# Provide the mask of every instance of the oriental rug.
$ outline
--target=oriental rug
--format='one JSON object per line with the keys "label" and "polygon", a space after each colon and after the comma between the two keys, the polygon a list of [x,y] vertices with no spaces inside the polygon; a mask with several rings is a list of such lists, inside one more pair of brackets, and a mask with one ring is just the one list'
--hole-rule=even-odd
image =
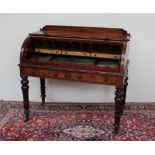
{"label": "oriental rug", "polygon": [[155,141],[155,103],[127,103],[125,109],[124,113],[122,116],[120,129],[117,135],[113,134],[114,112],[114,103],[103,103],[105,104],[97,103],[47,103],[43,106],[40,106],[40,103],[30,103],[30,108],[31,112],[30,114],[30,118],[28,122],[23,122],[23,107],[22,102],[0,101],[0,140],[3,141]]}

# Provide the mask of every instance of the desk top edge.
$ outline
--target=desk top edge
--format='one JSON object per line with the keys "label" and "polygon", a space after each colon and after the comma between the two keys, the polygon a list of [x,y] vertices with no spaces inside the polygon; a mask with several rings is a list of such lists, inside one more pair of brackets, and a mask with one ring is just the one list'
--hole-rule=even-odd
{"label": "desk top edge", "polygon": [[120,41],[129,41],[130,39],[130,35],[126,30],[119,28],[114,28],[96,27],[88,27],[72,26],[68,26],[50,25],[46,25],[38,31],[33,33],[28,34],[31,36],[52,37],[54,37],[75,38],[93,39],[109,40]]}

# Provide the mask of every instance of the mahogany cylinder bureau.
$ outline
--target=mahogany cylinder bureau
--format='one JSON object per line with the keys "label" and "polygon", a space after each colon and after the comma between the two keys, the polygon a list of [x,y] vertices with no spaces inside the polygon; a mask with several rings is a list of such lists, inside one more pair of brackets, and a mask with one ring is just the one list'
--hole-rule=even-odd
{"label": "mahogany cylinder bureau", "polygon": [[23,96],[24,111],[25,117],[25,121],[28,121],[29,117],[29,96],[28,92],[29,88],[28,83],[28,76],[36,77],[40,78],[42,105],[45,103],[45,78],[51,78],[63,80],[70,80],[91,83],[102,84],[107,85],[111,85],[116,87],[115,98],[115,113],[114,128],[114,132],[117,133],[119,129],[121,116],[123,113],[126,96],[127,83],[128,77],[128,51],[130,36],[125,30],[116,28],[106,28],[66,26],[58,26],[46,25],[39,31],[34,33],[30,33],[28,37],[24,41],[21,49],[20,58],[20,65],[19,63]]}

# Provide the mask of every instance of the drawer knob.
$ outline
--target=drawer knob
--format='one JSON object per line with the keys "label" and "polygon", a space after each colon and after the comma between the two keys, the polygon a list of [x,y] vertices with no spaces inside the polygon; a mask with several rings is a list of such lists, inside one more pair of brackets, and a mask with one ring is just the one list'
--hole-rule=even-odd
{"label": "drawer knob", "polygon": [[54,73],[54,77],[57,77],[59,75],[56,73]]}
{"label": "drawer knob", "polygon": [[78,75],[78,77],[77,75],[78,79],[82,80],[80,79],[82,79],[82,75]]}

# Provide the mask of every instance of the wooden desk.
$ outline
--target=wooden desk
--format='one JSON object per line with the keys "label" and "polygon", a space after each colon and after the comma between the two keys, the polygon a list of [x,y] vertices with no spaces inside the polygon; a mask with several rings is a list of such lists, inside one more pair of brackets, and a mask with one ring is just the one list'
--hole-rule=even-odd
{"label": "wooden desk", "polygon": [[45,102],[45,78],[51,78],[63,80],[70,80],[90,83],[94,83],[107,85],[111,85],[116,87],[115,98],[115,122],[114,120],[115,133],[117,133],[120,125],[120,118],[123,113],[126,95],[127,83],[128,78],[127,74],[128,70],[128,48],[130,36],[124,29],[108,28],[82,27],[66,26],[45,26],[37,32],[29,34],[23,43],[21,50],[20,57],[20,72],[23,96],[24,111],[25,115],[25,121],[28,121],[29,117],[29,97],[28,92],[29,88],[28,83],[28,76],[31,76],[40,78],[41,90],[42,106]]}

